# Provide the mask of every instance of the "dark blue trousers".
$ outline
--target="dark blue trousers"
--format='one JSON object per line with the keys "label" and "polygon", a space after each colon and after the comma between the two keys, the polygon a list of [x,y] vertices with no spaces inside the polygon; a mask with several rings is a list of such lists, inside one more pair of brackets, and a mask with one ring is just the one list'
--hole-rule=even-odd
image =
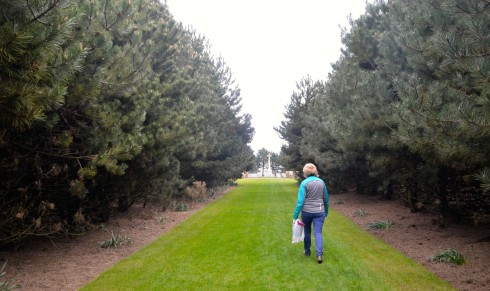
{"label": "dark blue trousers", "polygon": [[311,241],[312,223],[314,230],[315,244],[316,256],[323,256],[323,243],[322,230],[325,219],[325,213],[310,213],[302,211],[301,218],[302,222],[305,224],[304,229],[304,235],[305,233],[304,242],[304,246],[305,254],[311,254]]}

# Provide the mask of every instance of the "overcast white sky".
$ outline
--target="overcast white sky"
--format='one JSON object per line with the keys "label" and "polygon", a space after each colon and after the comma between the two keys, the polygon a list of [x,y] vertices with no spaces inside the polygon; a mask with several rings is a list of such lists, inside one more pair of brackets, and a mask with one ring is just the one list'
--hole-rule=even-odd
{"label": "overcast white sky", "polygon": [[222,56],[230,68],[241,91],[243,112],[252,114],[252,124],[256,132],[251,146],[255,153],[262,148],[278,153],[283,142],[273,128],[278,127],[284,118],[285,106],[289,103],[291,95],[296,89],[296,82],[309,75],[315,80],[326,80],[328,74],[331,70],[331,64],[339,60],[341,44],[341,27],[349,27],[347,19],[350,14],[355,19],[365,12],[365,0],[344,0],[340,1],[314,0],[166,0],[167,5],[177,21],[182,22],[184,26],[190,26],[198,33],[204,35],[210,42],[213,54],[217,57]]}

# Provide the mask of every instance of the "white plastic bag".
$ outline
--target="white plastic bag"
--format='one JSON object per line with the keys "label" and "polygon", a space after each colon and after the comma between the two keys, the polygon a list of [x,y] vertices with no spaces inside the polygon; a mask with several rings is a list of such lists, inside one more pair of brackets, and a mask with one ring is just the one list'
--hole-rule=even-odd
{"label": "white plastic bag", "polygon": [[304,224],[301,220],[297,219],[293,221],[292,232],[292,243],[298,243],[303,241],[304,239]]}

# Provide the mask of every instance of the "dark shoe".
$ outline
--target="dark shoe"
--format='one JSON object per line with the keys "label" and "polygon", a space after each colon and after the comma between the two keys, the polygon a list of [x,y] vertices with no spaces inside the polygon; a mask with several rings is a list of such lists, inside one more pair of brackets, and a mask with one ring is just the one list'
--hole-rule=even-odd
{"label": "dark shoe", "polygon": [[304,255],[306,256],[310,256],[312,254],[309,252],[304,251]]}
{"label": "dark shoe", "polygon": [[323,256],[317,256],[317,260],[320,265],[323,261]]}

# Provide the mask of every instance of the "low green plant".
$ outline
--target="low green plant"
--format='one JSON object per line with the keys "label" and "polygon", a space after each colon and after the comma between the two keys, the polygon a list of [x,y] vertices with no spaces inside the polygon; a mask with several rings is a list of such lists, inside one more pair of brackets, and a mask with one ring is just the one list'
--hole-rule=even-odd
{"label": "low green plant", "polygon": [[124,243],[128,243],[128,244],[132,243],[132,239],[131,238],[127,236],[116,235],[115,236],[113,232],[111,232],[111,237],[108,239],[102,242],[100,246],[103,248],[109,248],[113,247],[116,248],[122,244]]}
{"label": "low green plant", "polygon": [[159,213],[155,211],[152,212],[154,216],[153,216],[157,224],[161,224],[167,219],[163,216],[159,216]]}
{"label": "low green plant", "polygon": [[370,214],[366,211],[361,209],[359,209],[355,211],[354,214],[356,216],[361,217],[365,217]]}
{"label": "low green plant", "polygon": [[182,212],[187,211],[189,207],[187,206],[189,205],[183,202],[176,202],[174,205],[173,210],[178,212]]}
{"label": "low green plant", "polygon": [[344,204],[344,201],[340,199],[341,200],[336,200],[334,203],[334,205],[340,205]]}
{"label": "low green plant", "polygon": [[163,217],[160,217],[156,218],[157,225],[158,224],[162,224],[165,220],[165,218]]}
{"label": "low green plant", "polygon": [[22,287],[19,285],[15,285],[15,279],[5,279],[2,277],[6,276],[5,268],[7,263],[7,261],[5,261],[5,262],[0,269],[0,291],[6,291],[15,289],[19,289]]}
{"label": "low green plant", "polygon": [[449,249],[442,251],[433,256],[429,259],[430,261],[445,262],[453,263],[457,265],[462,265],[465,263],[465,259],[463,255],[457,251],[453,249]]}
{"label": "low green plant", "polygon": [[380,221],[374,221],[368,224],[365,228],[366,229],[389,229],[395,224],[393,221],[389,220],[382,220]]}

